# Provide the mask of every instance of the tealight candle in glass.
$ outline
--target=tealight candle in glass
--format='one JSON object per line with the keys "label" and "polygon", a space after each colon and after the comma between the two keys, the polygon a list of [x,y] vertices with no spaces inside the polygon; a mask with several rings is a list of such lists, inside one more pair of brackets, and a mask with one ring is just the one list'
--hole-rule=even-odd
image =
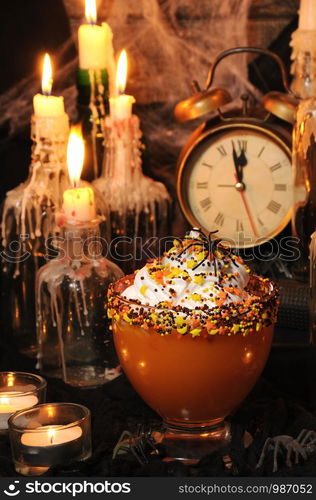
{"label": "tealight candle in glass", "polygon": [[8,429],[8,420],[12,414],[19,410],[26,409],[45,402],[46,394],[46,381],[41,377],[37,375],[21,372],[0,372],[0,433],[6,433]]}
{"label": "tealight candle in glass", "polygon": [[11,446],[15,469],[19,473],[26,476],[36,476],[44,474],[51,467],[58,464],[66,465],[73,461],[83,461],[91,456],[91,434],[90,413],[89,409],[81,405],[72,403],[46,403],[30,409],[17,412],[9,418],[9,431]]}

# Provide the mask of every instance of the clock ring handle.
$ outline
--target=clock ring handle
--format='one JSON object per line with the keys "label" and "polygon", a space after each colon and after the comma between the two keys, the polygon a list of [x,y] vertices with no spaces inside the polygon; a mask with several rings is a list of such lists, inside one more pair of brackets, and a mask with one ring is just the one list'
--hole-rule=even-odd
{"label": "clock ring handle", "polygon": [[237,47],[226,50],[222,52],[216,57],[209,70],[207,79],[206,81],[205,90],[208,90],[212,84],[214,77],[216,68],[221,61],[225,58],[231,55],[235,54],[248,52],[249,53],[255,53],[265,55],[273,58],[278,65],[281,72],[283,85],[287,92],[295,97],[298,97],[290,88],[288,80],[287,72],[283,61],[277,54],[267,49],[256,47]]}

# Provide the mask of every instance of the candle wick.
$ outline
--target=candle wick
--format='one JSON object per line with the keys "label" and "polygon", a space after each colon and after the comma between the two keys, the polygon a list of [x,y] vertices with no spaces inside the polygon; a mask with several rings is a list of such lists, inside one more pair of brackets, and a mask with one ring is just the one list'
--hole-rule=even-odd
{"label": "candle wick", "polygon": [[92,16],[88,16],[86,19],[87,23],[91,26],[92,26],[96,25],[96,21]]}
{"label": "candle wick", "polygon": [[53,435],[51,435],[50,440],[50,444],[53,444]]}

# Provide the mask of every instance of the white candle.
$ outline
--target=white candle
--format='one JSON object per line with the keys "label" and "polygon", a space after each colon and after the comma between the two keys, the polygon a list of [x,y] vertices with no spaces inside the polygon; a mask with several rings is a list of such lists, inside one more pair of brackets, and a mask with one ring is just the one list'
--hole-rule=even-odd
{"label": "white candle", "polygon": [[64,426],[60,425],[55,425],[53,426],[44,426],[36,429],[32,432],[26,432],[22,434],[21,439],[21,444],[25,446],[40,447],[48,447],[68,443],[77,439],[82,436],[82,430],[80,426],[76,426],[68,428],[64,428]]}
{"label": "white candle", "polygon": [[93,189],[90,187],[83,187],[79,188],[75,188],[66,190],[63,195],[63,207],[65,216],[67,221],[71,221],[86,222],[95,219],[96,215],[94,195]]}
{"label": "white candle", "polygon": [[43,94],[36,94],[33,99],[34,114],[38,117],[59,117],[65,115],[64,102],[64,98],[61,96],[54,96],[50,95],[53,81],[52,76],[52,71],[50,59],[48,54],[45,54],[43,66],[42,83],[42,90]]}
{"label": "white candle", "polygon": [[126,84],[127,74],[127,57],[126,52],[127,51],[123,50],[120,55],[118,63],[116,78],[116,88],[119,95],[110,98],[110,114],[112,118],[118,120],[122,120],[130,118],[132,114],[132,106],[135,101],[134,97],[124,94]]}
{"label": "white candle", "polygon": [[299,15],[299,29],[304,30],[316,30],[316,0],[301,0],[300,4]]}
{"label": "white candle", "polygon": [[24,395],[17,391],[10,391],[6,392],[0,392],[0,430],[8,429],[8,420],[12,414],[19,410],[26,409],[36,405],[38,402],[38,398],[34,395],[30,394]]}
{"label": "white candle", "polygon": [[34,114],[39,117],[57,117],[65,115],[64,102],[64,98],[61,96],[47,96],[40,94],[36,94],[33,99]]}
{"label": "white candle", "polygon": [[127,119],[131,117],[132,113],[132,106],[135,101],[134,97],[124,94],[120,95],[109,99],[110,103],[110,114],[113,119],[120,120]]}
{"label": "white candle", "polygon": [[90,187],[75,187],[79,184],[84,157],[84,145],[82,137],[77,128],[73,126],[69,138],[67,153],[67,159],[69,176],[74,188],[64,191],[63,196],[63,209],[66,220],[70,222],[87,222],[96,218],[96,209],[93,189]]}
{"label": "white candle", "polygon": [[85,10],[86,19],[89,24],[84,24],[80,26],[78,32],[79,54],[79,67],[82,69],[92,69],[96,70],[100,69],[104,69],[108,67],[108,58],[112,50],[112,32],[110,26],[106,23],[102,23],[102,26],[96,24],[96,11],[95,0],[86,0],[86,12]]}

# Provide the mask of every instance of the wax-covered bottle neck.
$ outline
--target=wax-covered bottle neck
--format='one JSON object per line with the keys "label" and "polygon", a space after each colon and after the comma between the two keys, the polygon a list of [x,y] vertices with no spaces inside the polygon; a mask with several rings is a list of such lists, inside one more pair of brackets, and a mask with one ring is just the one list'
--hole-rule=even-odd
{"label": "wax-covered bottle neck", "polygon": [[102,257],[102,248],[103,250],[102,240],[100,236],[100,221],[97,219],[95,220],[75,225],[66,223],[61,234],[61,244],[60,246],[63,257],[72,262],[89,262]]}
{"label": "wax-covered bottle neck", "polygon": [[40,162],[43,168],[53,170],[66,169],[66,155],[69,132],[69,122],[67,114],[55,117],[39,117],[33,114],[31,121],[31,138],[33,143],[32,150],[32,162]]}
{"label": "wax-covered bottle neck", "polygon": [[66,160],[67,145],[69,133],[69,123],[68,116],[65,114],[61,116],[51,118],[32,116],[31,123],[31,138],[33,142],[32,149],[32,161],[30,166],[29,179],[33,186],[38,186],[40,192],[46,186],[48,186],[48,193],[66,189],[69,184]]}
{"label": "wax-covered bottle neck", "polygon": [[291,45],[292,47],[292,53],[291,57],[292,61],[291,74],[294,76],[291,84],[291,89],[295,94],[304,99],[311,97],[316,97],[316,35],[316,30],[305,30],[297,29],[292,35]]}

